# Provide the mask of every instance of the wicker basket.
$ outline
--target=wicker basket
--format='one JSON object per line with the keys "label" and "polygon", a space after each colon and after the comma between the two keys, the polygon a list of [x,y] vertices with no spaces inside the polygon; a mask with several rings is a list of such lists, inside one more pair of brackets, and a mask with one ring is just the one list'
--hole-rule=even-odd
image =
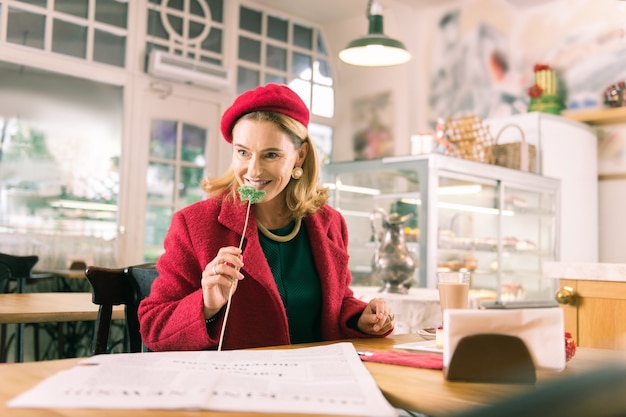
{"label": "wicker basket", "polygon": [[494,142],[489,130],[483,122],[483,120],[474,115],[457,118],[448,119],[445,124],[445,135],[454,150],[449,154],[461,158],[490,164],[494,162],[491,151]]}
{"label": "wicker basket", "polygon": [[[521,127],[515,124],[507,124],[501,128],[496,137],[495,142],[491,150],[493,157],[493,164],[523,171],[532,171],[531,167],[535,167],[536,151],[536,147],[527,143],[524,132]],[[502,133],[509,128],[514,128],[518,130],[521,136],[521,141],[517,142],[502,144],[497,144]]]}

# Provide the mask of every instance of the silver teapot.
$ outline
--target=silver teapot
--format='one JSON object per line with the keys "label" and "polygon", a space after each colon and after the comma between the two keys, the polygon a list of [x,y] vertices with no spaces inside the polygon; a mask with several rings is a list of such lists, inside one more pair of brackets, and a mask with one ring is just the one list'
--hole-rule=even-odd
{"label": "silver teapot", "polygon": [[[413,282],[413,276],[416,266],[415,262],[406,244],[404,233],[404,223],[412,216],[411,212],[405,215],[394,213],[388,214],[383,208],[376,208],[371,212],[370,217],[371,225],[376,249],[372,261],[372,265],[373,273],[381,279],[384,284],[380,292],[407,294],[408,290]],[[382,215],[382,226],[385,232],[380,240],[376,224],[376,217]]]}

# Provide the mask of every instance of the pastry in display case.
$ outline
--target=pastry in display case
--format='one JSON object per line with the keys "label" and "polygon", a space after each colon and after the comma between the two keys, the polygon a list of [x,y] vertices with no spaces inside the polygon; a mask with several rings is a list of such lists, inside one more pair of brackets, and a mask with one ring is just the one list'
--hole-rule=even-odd
{"label": "pastry in display case", "polygon": [[350,266],[354,285],[380,286],[381,282],[372,273],[371,261],[375,250],[375,240],[369,222],[369,213],[377,208],[404,216],[410,214],[403,228],[406,246],[415,260],[414,287],[436,288],[436,271],[471,271],[471,290],[478,299],[515,300],[553,298],[555,282],[542,278],[542,262],[558,260],[559,234],[558,212],[560,181],[540,175],[438,154],[428,154],[363,161],[335,163],[323,167],[324,182],[331,190],[330,204],[342,212],[349,227]]}

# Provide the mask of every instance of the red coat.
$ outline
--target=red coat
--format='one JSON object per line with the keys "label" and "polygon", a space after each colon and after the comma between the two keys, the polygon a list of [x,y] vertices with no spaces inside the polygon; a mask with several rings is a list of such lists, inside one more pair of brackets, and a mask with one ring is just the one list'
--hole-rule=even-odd
{"label": "red coat", "polygon": [[[165,251],[156,264],[159,275],[152,287],[150,296],[141,302],[139,312],[141,333],[146,347],[155,351],[178,350],[203,350],[217,347],[222,326],[224,307],[210,326],[208,335],[203,314],[203,298],[200,283],[203,269],[214,257],[222,246],[238,246],[244,226],[246,207],[212,198],[191,205],[174,214],[170,228],[164,242]],[[286,312],[259,240],[254,212],[252,208],[244,244],[242,272],[245,276],[233,296],[222,349],[236,349],[290,344]],[[305,218],[315,264],[320,277],[323,297],[322,302],[321,333],[323,341],[359,337],[372,337],[347,326],[348,320],[363,311],[366,304],[354,297],[349,285],[351,281],[347,251],[348,237],[345,219],[334,209],[326,205],[315,214]]]}

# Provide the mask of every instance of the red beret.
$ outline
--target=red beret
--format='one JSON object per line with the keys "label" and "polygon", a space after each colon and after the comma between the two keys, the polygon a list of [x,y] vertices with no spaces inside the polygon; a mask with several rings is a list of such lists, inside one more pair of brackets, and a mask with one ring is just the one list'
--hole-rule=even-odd
{"label": "red beret", "polygon": [[221,120],[221,131],[226,141],[232,144],[232,131],[234,126],[240,117],[248,113],[256,111],[271,111],[287,115],[301,123],[307,128],[310,118],[310,114],[308,108],[299,96],[292,90],[288,86],[270,83],[264,86],[260,86],[242,93],[224,113]]}

